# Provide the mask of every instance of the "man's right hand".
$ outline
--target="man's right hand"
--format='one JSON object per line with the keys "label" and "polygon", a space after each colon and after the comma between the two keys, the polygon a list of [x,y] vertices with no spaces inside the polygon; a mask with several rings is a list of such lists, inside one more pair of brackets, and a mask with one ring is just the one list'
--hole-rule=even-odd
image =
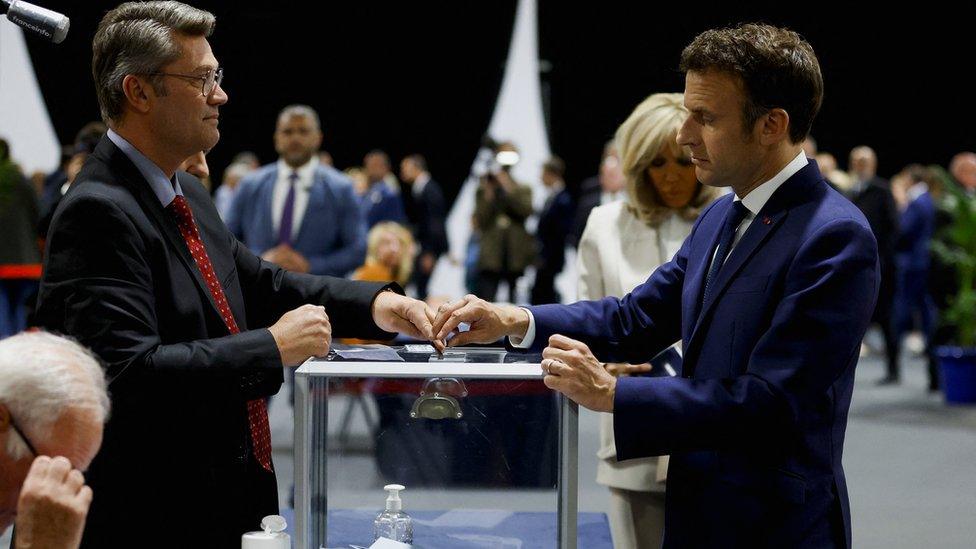
{"label": "man's right hand", "polygon": [[298,366],[307,359],[313,356],[325,356],[331,347],[332,333],[330,321],[324,307],[307,304],[284,314],[274,325],[268,328],[275,340],[281,355],[283,366]]}
{"label": "man's right hand", "polygon": [[17,518],[15,523],[16,539],[15,549],[24,548],[77,548],[80,544],[87,514],[93,496],[91,488],[86,486],[82,473],[74,469],[67,458],[39,456],[33,462],[22,487],[17,506]]}
{"label": "man's right hand", "polygon": [[[524,337],[528,327],[528,313],[520,307],[495,305],[470,294],[461,299],[444,303],[439,307],[433,325],[435,340],[443,341],[453,333],[454,337],[447,342],[448,347],[458,346],[470,343],[491,343],[505,336]],[[467,323],[471,328],[465,332],[459,332],[458,327],[460,323]]]}

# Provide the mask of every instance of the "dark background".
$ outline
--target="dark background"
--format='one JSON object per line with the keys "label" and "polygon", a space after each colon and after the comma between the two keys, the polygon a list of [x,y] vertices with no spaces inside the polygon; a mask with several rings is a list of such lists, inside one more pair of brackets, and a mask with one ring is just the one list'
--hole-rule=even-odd
{"label": "dark background", "polygon": [[[976,149],[973,125],[976,115],[972,85],[974,4],[963,7],[927,2],[914,9],[898,8],[864,12],[842,6],[787,4],[732,6],[619,2],[585,3],[581,6],[553,0],[539,0],[539,41],[544,99],[552,149],[568,163],[567,182],[572,186],[596,170],[602,146],[634,106],[650,92],[683,90],[683,78],[676,69],[681,50],[702,29],[745,21],[763,21],[791,27],[807,37],[818,54],[825,79],[826,99],[812,131],[822,150],[834,153],[843,167],[851,147],[868,143],[879,153],[879,172],[887,177],[911,162],[946,164],[954,152]],[[286,104],[300,101],[314,106],[322,117],[325,143],[340,169],[358,164],[369,149],[384,148],[396,161],[405,154],[420,152],[427,156],[433,172],[452,198],[467,175],[482,135],[488,125],[500,86],[515,16],[515,0],[486,2],[314,3],[284,1],[269,3],[196,2],[218,15],[217,29],[210,42],[226,72],[224,86],[231,99],[221,113],[221,140],[209,158],[216,181],[233,154],[252,149],[265,163],[275,160],[271,137],[277,112]],[[82,124],[99,116],[90,73],[90,44],[98,19],[117,2],[40,1],[72,18],[70,37],[60,47],[29,39],[32,59],[59,138],[67,144]]]}

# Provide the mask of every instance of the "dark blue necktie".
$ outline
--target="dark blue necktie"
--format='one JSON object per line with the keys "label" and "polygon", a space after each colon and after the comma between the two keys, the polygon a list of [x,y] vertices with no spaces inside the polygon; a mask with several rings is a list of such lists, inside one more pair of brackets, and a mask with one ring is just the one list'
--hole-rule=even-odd
{"label": "dark blue necktie", "polygon": [[295,188],[298,177],[297,172],[293,172],[288,176],[289,184],[289,190],[287,194],[283,208],[279,229],[279,235],[278,244],[284,244],[291,245],[292,241],[292,229],[294,214]]}
{"label": "dark blue necktie", "polygon": [[718,244],[716,253],[706,277],[702,302],[703,304],[708,302],[711,288],[711,283],[717,276],[730,252],[734,242],[735,235],[739,226],[748,213],[748,209],[743,205],[741,201],[734,201],[731,208],[727,214],[723,225],[720,239]]}

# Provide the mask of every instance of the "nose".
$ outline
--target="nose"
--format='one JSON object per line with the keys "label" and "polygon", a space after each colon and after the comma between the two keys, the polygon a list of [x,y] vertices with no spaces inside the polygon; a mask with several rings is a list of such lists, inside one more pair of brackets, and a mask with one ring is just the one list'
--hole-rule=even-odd
{"label": "nose", "polygon": [[220,85],[217,85],[212,93],[208,98],[208,104],[217,106],[222,105],[228,102],[229,98],[227,94]]}
{"label": "nose", "polygon": [[695,129],[697,127],[693,117],[688,117],[682,125],[677,133],[676,140],[679,145],[685,147],[689,147],[697,145],[697,133]]}

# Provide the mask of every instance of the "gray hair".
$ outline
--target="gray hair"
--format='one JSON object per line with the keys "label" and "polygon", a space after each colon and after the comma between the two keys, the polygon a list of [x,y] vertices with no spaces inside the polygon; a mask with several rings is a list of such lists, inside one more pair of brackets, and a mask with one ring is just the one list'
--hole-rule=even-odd
{"label": "gray hair", "polygon": [[302,104],[294,104],[286,107],[281,111],[276,122],[280,125],[293,117],[301,117],[306,118],[312,122],[316,130],[321,130],[319,115],[317,113],[312,107]]}
{"label": "gray hair", "polygon": [[[32,438],[48,437],[53,424],[69,409],[93,411],[98,422],[104,422],[108,417],[110,405],[104,372],[95,356],[74,340],[43,332],[29,332],[13,336],[0,341],[0,403],[6,406],[19,427]],[[11,459],[20,459],[29,456],[29,450],[20,437],[9,436],[4,450]]]}
{"label": "gray hair", "polygon": [[252,167],[243,163],[234,163],[227,167],[224,173],[224,180],[235,176],[239,180],[255,170]]}
{"label": "gray hair", "polygon": [[[105,15],[99,25],[93,41],[92,72],[102,117],[106,123],[119,120],[124,111],[125,97],[123,89],[123,79],[128,75],[147,75],[158,71],[181,56],[182,52],[175,38],[177,34],[210,37],[215,25],[215,18],[213,14],[176,1],[125,2]],[[161,76],[149,76],[149,82],[158,95],[166,95]]]}

